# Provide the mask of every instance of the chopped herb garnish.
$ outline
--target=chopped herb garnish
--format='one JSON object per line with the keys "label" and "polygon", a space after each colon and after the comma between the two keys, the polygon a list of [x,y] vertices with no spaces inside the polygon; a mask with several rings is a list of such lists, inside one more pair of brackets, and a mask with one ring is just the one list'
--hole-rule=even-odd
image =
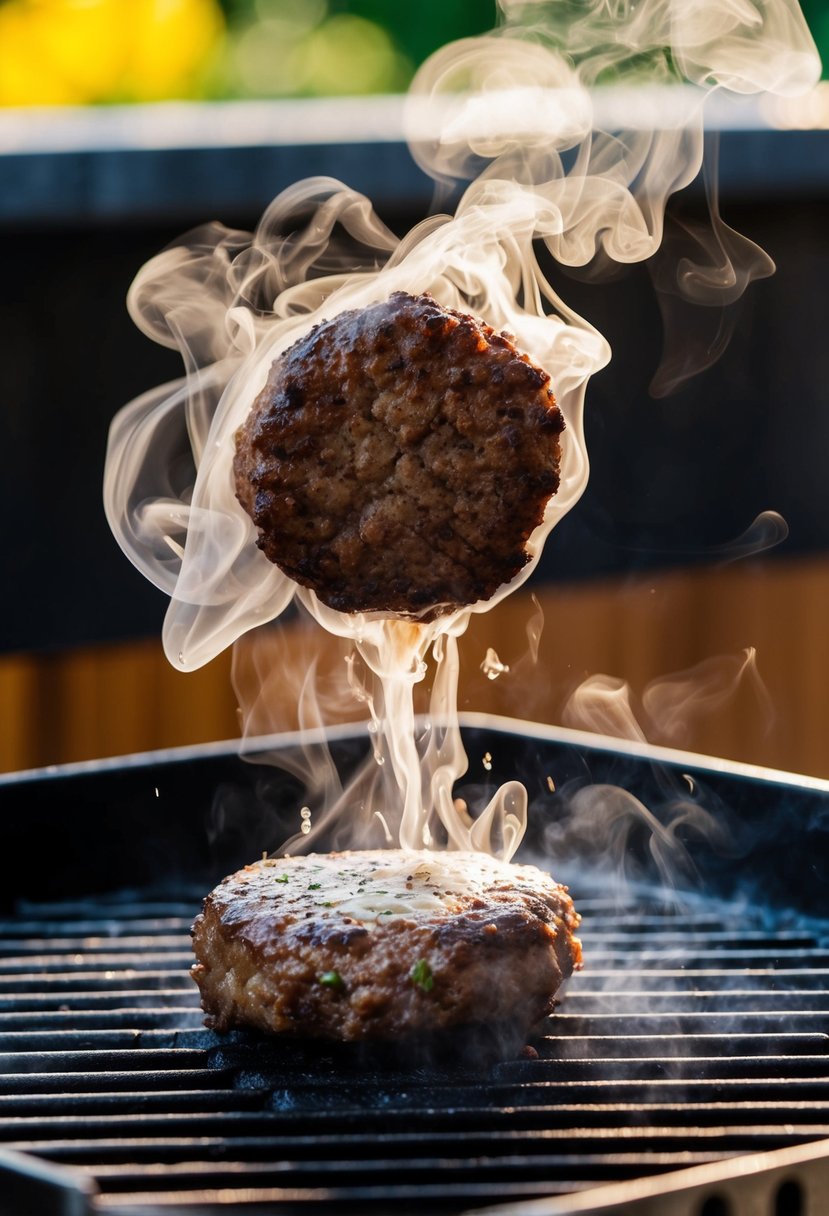
{"label": "chopped herb garnish", "polygon": [[288,874],[283,874],[275,877],[273,881],[281,883],[289,883],[289,878]]}
{"label": "chopped herb garnish", "polygon": [[322,884],[320,883],[310,883],[308,889],[311,890],[317,890],[321,888]]}
{"label": "chopped herb garnish", "polygon": [[410,972],[410,977],[413,983],[419,987],[425,992],[431,991],[434,985],[434,977],[429,963],[424,959],[419,959],[413,966]]}
{"label": "chopped herb garnish", "polygon": [[325,901],[322,905],[323,907],[330,908],[335,906],[333,902],[331,901]]}
{"label": "chopped herb garnish", "polygon": [[340,989],[344,988],[344,982],[338,971],[334,970],[330,970],[319,975],[319,982],[325,986],[334,989]]}

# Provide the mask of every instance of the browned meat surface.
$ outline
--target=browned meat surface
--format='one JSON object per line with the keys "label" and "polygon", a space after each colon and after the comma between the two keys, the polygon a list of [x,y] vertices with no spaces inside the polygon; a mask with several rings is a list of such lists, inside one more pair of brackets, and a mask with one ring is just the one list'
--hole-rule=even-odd
{"label": "browned meat surface", "polygon": [[258,543],[266,555],[296,581],[313,589],[324,603],[345,612],[376,611],[430,618],[490,596],[528,562],[525,543],[559,484],[560,433],[564,425],[545,372],[517,350],[511,340],[473,317],[443,308],[430,297],[397,293],[382,303],[342,314],[314,328],[273,363],[266,385],[236,437],[235,479],[238,498],[261,532]]}
{"label": "browned meat surface", "polygon": [[559,984],[581,963],[580,943],[574,935],[579,920],[567,891],[536,867],[509,865],[478,854],[378,851],[316,855],[258,862],[225,879],[208,897],[192,933],[197,962],[191,971],[200,989],[208,1025],[223,1030],[244,1025],[291,1035],[339,1040],[389,1040],[484,1024],[507,1024],[520,1037],[552,1009]]}

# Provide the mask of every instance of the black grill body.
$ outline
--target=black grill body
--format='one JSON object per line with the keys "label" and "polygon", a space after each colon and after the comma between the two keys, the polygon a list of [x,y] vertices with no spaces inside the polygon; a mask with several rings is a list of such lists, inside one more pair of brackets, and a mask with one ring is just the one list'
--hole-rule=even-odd
{"label": "black grill body", "polygon": [[[505,1213],[537,1200],[551,1212],[739,1213],[728,1187],[765,1164],[775,1213],[805,1216],[829,1184],[816,1142],[829,1135],[829,925],[824,917],[829,859],[829,785],[649,750],[632,751],[563,732],[477,720],[466,727],[470,800],[511,776],[526,780],[533,805],[524,857],[545,862],[570,884],[583,919],[585,970],[573,979],[531,1055],[499,1057],[495,1045],[478,1037],[442,1049],[370,1049],[277,1041],[245,1033],[218,1035],[204,1029],[190,967],[189,928],[203,894],[224,873],[280,843],[296,826],[303,792],[276,768],[241,762],[228,748],[211,748],[6,778],[0,782],[4,914],[0,934],[0,1213],[184,1212],[459,1213],[492,1206]],[[611,858],[579,796],[598,785],[632,792],[649,811],[621,816],[623,853]],[[365,751],[360,733],[331,743],[338,765],[346,771]],[[653,843],[672,840],[684,889],[665,889],[666,852]],[[746,1172],[745,1154],[773,1153]],[[275,742],[277,753],[296,747],[289,737]]]}

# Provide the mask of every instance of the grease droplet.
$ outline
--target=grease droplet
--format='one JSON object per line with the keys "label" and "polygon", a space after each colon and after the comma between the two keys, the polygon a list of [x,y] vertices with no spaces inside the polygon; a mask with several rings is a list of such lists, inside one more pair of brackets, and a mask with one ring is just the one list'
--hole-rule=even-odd
{"label": "grease droplet", "polygon": [[491,647],[487,649],[486,655],[480,666],[481,670],[490,681],[497,679],[499,675],[510,672],[509,666],[501,662],[495,650]]}

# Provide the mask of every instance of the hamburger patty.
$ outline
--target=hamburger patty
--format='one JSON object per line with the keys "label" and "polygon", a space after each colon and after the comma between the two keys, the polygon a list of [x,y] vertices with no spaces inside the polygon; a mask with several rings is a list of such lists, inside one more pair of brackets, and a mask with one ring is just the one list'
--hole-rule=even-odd
{"label": "hamburger patty", "polygon": [[511,339],[471,316],[443,308],[430,296],[396,292],[386,301],[340,315],[315,327],[274,361],[265,386],[236,437],[235,477],[237,497],[260,531],[258,543],[266,556],[297,582],[313,589],[325,604],[345,612],[378,611],[429,619],[490,596],[528,562],[525,544],[559,485],[560,434],[564,424],[549,384],[549,375],[516,349]]}
{"label": "hamburger patty", "polygon": [[579,920],[567,891],[536,867],[502,863],[476,853],[380,850],[261,860],[226,878],[207,898],[192,931],[197,961],[191,972],[200,989],[207,1024],[220,1030],[248,1026],[279,1033],[333,1040],[389,1040],[478,1025],[506,1024],[514,1035],[523,1035],[553,1008],[557,987],[580,964],[581,948],[575,933]]}

